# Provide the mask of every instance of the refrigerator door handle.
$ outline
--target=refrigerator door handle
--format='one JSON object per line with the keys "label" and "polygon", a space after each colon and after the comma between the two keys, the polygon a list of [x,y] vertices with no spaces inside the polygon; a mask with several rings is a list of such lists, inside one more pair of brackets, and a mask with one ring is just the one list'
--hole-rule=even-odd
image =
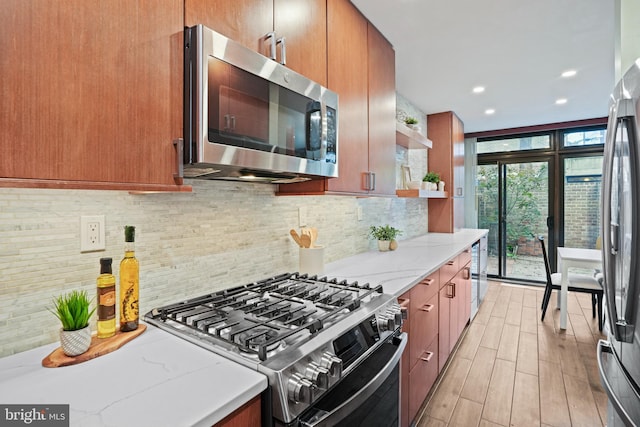
{"label": "refrigerator door handle", "polygon": [[620,222],[619,213],[613,219],[612,210],[612,192],[616,191],[616,199],[620,202],[623,196],[620,187],[623,183],[621,177],[617,178],[618,188],[612,188],[613,175],[622,173],[622,163],[614,170],[617,153],[623,154],[623,150],[619,150],[620,138],[624,138],[625,131],[628,142],[628,152],[630,179],[634,182],[640,182],[638,160],[637,121],[635,105],[636,99],[620,99],[611,107],[610,112],[603,164],[603,201],[602,205],[603,237],[602,253],[605,277],[604,286],[611,330],[616,340],[622,342],[632,342],[634,330],[633,314],[634,305],[629,303],[633,302],[636,296],[637,266],[636,259],[638,251],[638,232],[640,223],[637,217],[640,210],[637,196],[638,188],[631,194],[632,212],[632,246],[626,249],[631,250],[630,257],[628,288],[622,295],[623,299],[619,314],[616,302],[617,286],[627,278],[615,277],[619,271],[616,267],[616,257],[625,254],[620,252],[621,246],[625,244],[625,237],[620,235]]}
{"label": "refrigerator door handle", "polygon": [[597,348],[597,359],[599,372],[601,380],[610,403],[613,407],[620,418],[626,426],[636,426],[632,415],[625,409],[625,405],[622,404],[616,391],[621,389],[623,385],[618,383],[621,381],[625,381],[621,378],[614,378],[618,381],[617,388],[610,382],[606,371],[612,369],[607,369],[609,364],[613,363],[617,363],[617,360],[610,343],[603,340],[599,340]]}

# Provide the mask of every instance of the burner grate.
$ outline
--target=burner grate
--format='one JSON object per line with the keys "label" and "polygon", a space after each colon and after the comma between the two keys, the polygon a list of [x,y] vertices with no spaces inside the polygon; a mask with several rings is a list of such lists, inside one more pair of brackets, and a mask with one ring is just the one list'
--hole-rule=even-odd
{"label": "burner grate", "polygon": [[245,353],[256,354],[261,361],[267,360],[267,354],[287,345],[285,340],[297,334],[315,334],[324,328],[326,322],[343,313],[355,310],[360,306],[361,301],[377,293],[382,295],[382,286],[371,287],[368,283],[361,285],[356,282],[349,283],[345,280],[341,281],[296,273],[287,273],[247,285],[213,293],[155,309],[147,315],[166,324],[174,322],[204,334],[214,340],[220,340],[232,344]]}

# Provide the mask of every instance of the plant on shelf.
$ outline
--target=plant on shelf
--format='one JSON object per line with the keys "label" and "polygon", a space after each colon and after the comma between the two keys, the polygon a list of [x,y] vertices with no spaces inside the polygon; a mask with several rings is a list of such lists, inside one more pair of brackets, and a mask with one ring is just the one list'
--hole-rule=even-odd
{"label": "plant on shelf", "polygon": [[75,290],[69,293],[59,296],[54,299],[54,309],[49,309],[60,321],[62,325],[60,336],[61,346],[64,353],[69,356],[75,356],[83,353],[89,348],[91,341],[91,330],[89,326],[89,320],[95,311],[95,308],[90,310],[90,301],[86,291],[79,291]]}
{"label": "plant on shelf", "polygon": [[414,125],[418,124],[418,120],[416,118],[409,116],[407,116],[404,120],[405,124],[410,125]]}
{"label": "plant on shelf", "polygon": [[437,184],[440,182],[440,176],[438,173],[434,172],[429,172],[423,177],[423,181]]}
{"label": "plant on shelf", "polygon": [[371,226],[369,232],[370,236],[378,241],[378,248],[380,251],[395,250],[397,247],[397,243],[394,239],[402,233],[402,231],[393,227],[388,225],[382,226]]}

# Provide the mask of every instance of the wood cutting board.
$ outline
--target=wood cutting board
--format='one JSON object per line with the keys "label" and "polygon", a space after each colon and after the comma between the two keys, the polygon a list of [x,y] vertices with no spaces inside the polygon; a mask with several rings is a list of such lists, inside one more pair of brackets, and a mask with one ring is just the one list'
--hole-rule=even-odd
{"label": "wood cutting board", "polygon": [[114,336],[107,338],[98,338],[93,334],[90,347],[86,352],[77,356],[69,356],[65,355],[60,346],[42,360],[42,366],[50,368],[72,365],[84,362],[112,352],[118,349],[128,342],[140,335],[146,330],[147,326],[141,323],[135,331],[127,332],[123,332],[117,331]]}

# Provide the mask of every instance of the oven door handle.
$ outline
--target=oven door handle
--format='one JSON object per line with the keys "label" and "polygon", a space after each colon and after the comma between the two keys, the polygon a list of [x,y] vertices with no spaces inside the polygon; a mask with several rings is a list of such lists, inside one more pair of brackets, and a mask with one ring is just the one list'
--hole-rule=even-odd
{"label": "oven door handle", "polygon": [[400,341],[394,354],[376,376],[369,381],[360,391],[331,411],[325,414],[322,418],[310,423],[303,421],[300,423],[305,427],[327,427],[336,425],[339,421],[343,419],[370,398],[391,374],[396,365],[400,362],[401,357],[407,342],[407,333],[404,332],[399,335]]}

